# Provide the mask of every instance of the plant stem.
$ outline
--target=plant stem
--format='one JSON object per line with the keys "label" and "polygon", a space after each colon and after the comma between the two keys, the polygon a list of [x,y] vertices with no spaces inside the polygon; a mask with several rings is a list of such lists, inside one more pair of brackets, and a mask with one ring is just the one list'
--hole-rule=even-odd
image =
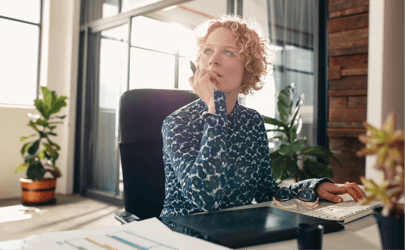
{"label": "plant stem", "polygon": [[[298,155],[297,154],[293,154],[293,158],[296,165],[298,168],[297,163],[297,159]],[[297,174],[295,174],[295,182],[298,182],[299,180]]]}

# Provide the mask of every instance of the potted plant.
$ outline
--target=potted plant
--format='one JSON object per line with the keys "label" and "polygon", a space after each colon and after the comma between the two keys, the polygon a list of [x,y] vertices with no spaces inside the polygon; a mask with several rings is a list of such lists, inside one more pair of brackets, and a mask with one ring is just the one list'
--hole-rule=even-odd
{"label": "potted plant", "polygon": [[[297,99],[294,106],[293,96],[295,85],[293,84],[285,88],[278,93],[278,99],[277,106],[280,118],[279,120],[265,116],[263,118],[265,123],[276,126],[274,129],[268,129],[267,132],[273,131],[277,134],[270,140],[277,140],[280,144],[279,148],[270,154],[273,170],[273,174],[277,184],[294,175],[296,181],[312,178],[329,177],[333,177],[333,171],[329,166],[329,157],[333,158],[340,164],[330,151],[320,145],[318,146],[306,146],[306,138],[299,139],[298,135],[302,126],[302,118],[299,114],[300,108],[304,100],[303,94]],[[320,158],[322,162],[320,162],[305,156],[311,156]],[[301,162],[301,168],[297,165]]]}
{"label": "potted plant", "polygon": [[[46,204],[55,202],[55,192],[56,180],[61,174],[55,163],[59,155],[60,146],[51,140],[50,136],[56,136],[56,133],[53,132],[57,124],[63,123],[64,116],[56,116],[55,114],[59,112],[61,108],[66,106],[66,96],[57,96],[54,91],[50,91],[45,87],[41,87],[42,91],[42,99],[38,99],[34,100],[34,105],[41,115],[36,115],[28,114],[29,117],[33,118],[28,124],[36,133],[26,136],[21,136],[20,141],[31,140],[23,145],[21,150],[21,154],[24,160],[15,170],[15,172],[26,170],[26,178],[20,178],[22,190],[22,200],[23,204]],[[53,177],[44,177],[47,171]]]}
{"label": "potted plant", "polygon": [[360,135],[359,140],[368,146],[357,152],[358,156],[373,155],[377,156],[375,168],[383,173],[383,179],[381,183],[377,183],[372,180],[362,177],[361,180],[365,188],[367,195],[363,203],[366,204],[378,198],[383,204],[383,208],[374,208],[374,214],[377,220],[379,228],[382,245],[384,249],[404,249],[404,205],[397,203],[404,193],[404,130],[396,130],[396,114],[390,113],[386,121],[382,124],[382,128],[378,129],[365,122],[364,125],[368,133],[367,135]]}

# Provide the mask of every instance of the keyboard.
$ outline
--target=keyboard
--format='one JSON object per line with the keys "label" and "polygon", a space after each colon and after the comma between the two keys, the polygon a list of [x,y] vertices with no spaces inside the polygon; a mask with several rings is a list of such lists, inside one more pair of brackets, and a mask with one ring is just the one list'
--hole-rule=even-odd
{"label": "keyboard", "polygon": [[375,200],[367,204],[363,205],[352,200],[353,201],[346,201],[328,206],[316,209],[303,213],[303,214],[324,219],[337,221],[340,223],[344,224],[357,219],[368,215],[373,213],[373,208],[377,207],[382,206],[382,202]]}

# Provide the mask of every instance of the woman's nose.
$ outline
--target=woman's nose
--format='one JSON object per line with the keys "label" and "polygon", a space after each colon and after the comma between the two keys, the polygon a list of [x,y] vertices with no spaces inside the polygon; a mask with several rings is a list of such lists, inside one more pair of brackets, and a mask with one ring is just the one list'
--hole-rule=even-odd
{"label": "woman's nose", "polygon": [[214,53],[210,59],[209,62],[210,65],[220,66],[221,65],[221,61],[220,54],[218,53]]}

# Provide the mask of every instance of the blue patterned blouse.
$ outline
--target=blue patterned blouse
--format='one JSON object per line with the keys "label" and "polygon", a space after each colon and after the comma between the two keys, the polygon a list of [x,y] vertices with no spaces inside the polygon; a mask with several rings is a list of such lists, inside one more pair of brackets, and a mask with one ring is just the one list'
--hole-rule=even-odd
{"label": "blue patterned blouse", "polygon": [[[161,213],[160,217],[183,215],[206,211],[215,211],[221,209],[250,204],[254,198],[258,202],[270,201],[278,189],[273,178],[269,154],[268,141],[263,119],[257,111],[241,106],[237,102],[231,114],[227,115],[225,97],[223,92],[214,89],[215,114],[208,113],[208,108],[203,100],[199,99],[181,108],[170,115],[164,120],[162,128],[163,144],[163,157],[165,165],[165,194],[164,207]],[[291,189],[295,196],[301,188],[308,187],[314,189],[321,182],[330,181],[328,178],[306,180],[286,187]]]}

